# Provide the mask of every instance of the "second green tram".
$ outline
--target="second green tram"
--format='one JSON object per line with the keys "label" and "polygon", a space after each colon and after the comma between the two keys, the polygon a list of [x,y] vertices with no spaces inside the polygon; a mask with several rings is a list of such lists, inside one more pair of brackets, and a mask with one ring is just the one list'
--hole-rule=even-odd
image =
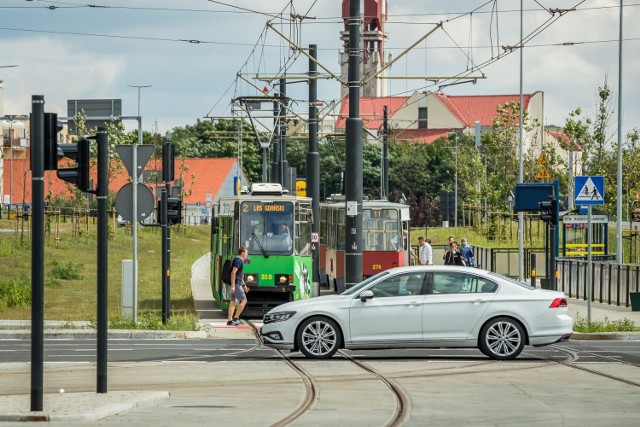
{"label": "second green tram", "polygon": [[243,267],[244,278],[249,290],[246,310],[264,312],[277,305],[287,302],[311,297],[311,280],[312,264],[311,241],[312,210],[310,198],[290,195],[278,184],[263,183],[251,185],[251,191],[237,196],[220,198],[212,224],[211,247],[211,284],[214,297],[221,309],[226,310],[229,305],[229,286],[222,282],[221,271],[225,260],[235,257],[240,246],[248,248],[248,256]]}

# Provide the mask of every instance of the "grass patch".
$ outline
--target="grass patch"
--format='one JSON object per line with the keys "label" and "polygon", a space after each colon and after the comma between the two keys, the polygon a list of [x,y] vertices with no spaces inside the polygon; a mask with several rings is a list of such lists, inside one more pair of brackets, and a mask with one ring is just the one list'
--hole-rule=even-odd
{"label": "grass patch", "polygon": [[627,318],[620,320],[610,320],[606,317],[601,321],[593,321],[589,323],[586,318],[581,317],[580,315],[576,315],[576,317],[573,328],[575,332],[587,333],[604,332],[629,332],[640,331],[640,328],[635,325],[634,321]]}
{"label": "grass patch", "polygon": [[[89,235],[74,236],[71,223],[60,223],[59,241],[52,236],[45,236],[45,278],[44,315],[46,320],[74,321],[89,320],[96,317],[97,303],[96,297],[97,279],[97,226],[89,223]],[[171,312],[176,314],[174,322],[180,322],[179,317],[196,318],[190,283],[192,264],[209,251],[210,237],[210,227],[206,226],[171,227]],[[160,229],[155,227],[138,227],[138,319],[160,317],[162,312],[161,295],[162,269],[161,254],[162,245]],[[113,228],[108,244],[108,317],[113,318],[121,313],[121,301],[122,261],[132,258],[132,243],[131,229],[126,227]],[[31,270],[31,243],[29,237],[20,242],[19,233],[1,232],[0,237],[0,284],[24,280],[30,284]],[[0,297],[0,319],[27,320],[31,318],[30,296],[26,305],[15,304],[9,305],[6,298]],[[0,219],[0,229],[10,229],[15,228],[10,221]],[[189,327],[184,330],[193,330],[194,326]],[[182,325],[174,327],[182,329]]]}
{"label": "grass patch", "polygon": [[[162,317],[154,314],[147,314],[139,316],[135,324],[131,318],[125,318],[118,316],[112,316],[109,320],[109,329],[147,330],[160,330],[183,331],[197,331],[199,328],[199,320],[197,316],[190,314],[182,314],[172,315],[169,319],[166,325],[162,324]],[[96,320],[92,320],[91,324],[93,328],[97,328]]]}

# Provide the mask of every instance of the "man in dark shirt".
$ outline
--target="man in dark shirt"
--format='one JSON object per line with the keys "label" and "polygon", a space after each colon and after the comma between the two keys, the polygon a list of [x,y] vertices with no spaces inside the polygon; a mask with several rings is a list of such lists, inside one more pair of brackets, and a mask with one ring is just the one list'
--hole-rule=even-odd
{"label": "man in dark shirt", "polygon": [[[241,246],[238,251],[238,256],[233,261],[231,273],[230,290],[230,301],[228,311],[228,317],[227,326],[237,326],[241,324],[239,318],[247,302],[247,298],[245,292],[246,286],[243,275],[243,266],[244,262],[247,257],[247,250],[245,247]],[[238,304],[237,309],[236,308],[236,303]]]}

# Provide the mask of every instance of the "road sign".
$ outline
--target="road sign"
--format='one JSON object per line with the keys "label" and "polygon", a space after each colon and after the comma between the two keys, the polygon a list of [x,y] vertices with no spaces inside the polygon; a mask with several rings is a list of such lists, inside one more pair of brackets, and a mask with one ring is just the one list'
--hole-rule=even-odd
{"label": "road sign", "polygon": [[542,151],[539,157],[537,158],[536,163],[539,165],[545,165],[548,163],[548,159],[547,155],[545,151]]}
{"label": "road sign", "polygon": [[[127,183],[117,192],[115,203],[116,209],[125,221],[133,221],[134,216],[133,209],[133,183]],[[152,190],[144,184],[137,184],[137,221],[144,221],[153,212],[155,201]]]}
{"label": "road sign", "polygon": [[[137,165],[138,177],[139,177],[155,150],[155,146],[150,144],[136,144],[137,150]],[[115,149],[123,162],[130,176],[133,178],[133,155],[134,145],[116,145]]]}
{"label": "road sign", "polygon": [[319,243],[319,232],[312,232],[311,235],[311,243]]}
{"label": "road sign", "polygon": [[574,194],[575,204],[578,205],[604,205],[604,176],[575,176]]}
{"label": "road sign", "polygon": [[[565,215],[562,220],[564,224],[584,224],[588,223],[588,215]],[[592,215],[591,223],[608,223],[608,215]]]}
{"label": "road sign", "polygon": [[211,201],[207,201],[206,203],[205,201],[205,207],[207,208],[211,208],[212,204]]}
{"label": "road sign", "polygon": [[551,177],[550,173],[549,172],[545,166],[541,166],[536,175],[536,178],[539,179],[550,179]]}

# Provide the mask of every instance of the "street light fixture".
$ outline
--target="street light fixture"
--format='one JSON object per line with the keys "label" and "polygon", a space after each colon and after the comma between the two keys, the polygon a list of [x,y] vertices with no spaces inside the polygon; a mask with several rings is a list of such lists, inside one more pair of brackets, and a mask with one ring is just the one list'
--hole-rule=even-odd
{"label": "street light fixture", "polygon": [[143,88],[148,88],[153,86],[151,85],[127,85],[128,87],[137,88],[138,90],[137,109],[137,115],[140,116],[140,90]]}

